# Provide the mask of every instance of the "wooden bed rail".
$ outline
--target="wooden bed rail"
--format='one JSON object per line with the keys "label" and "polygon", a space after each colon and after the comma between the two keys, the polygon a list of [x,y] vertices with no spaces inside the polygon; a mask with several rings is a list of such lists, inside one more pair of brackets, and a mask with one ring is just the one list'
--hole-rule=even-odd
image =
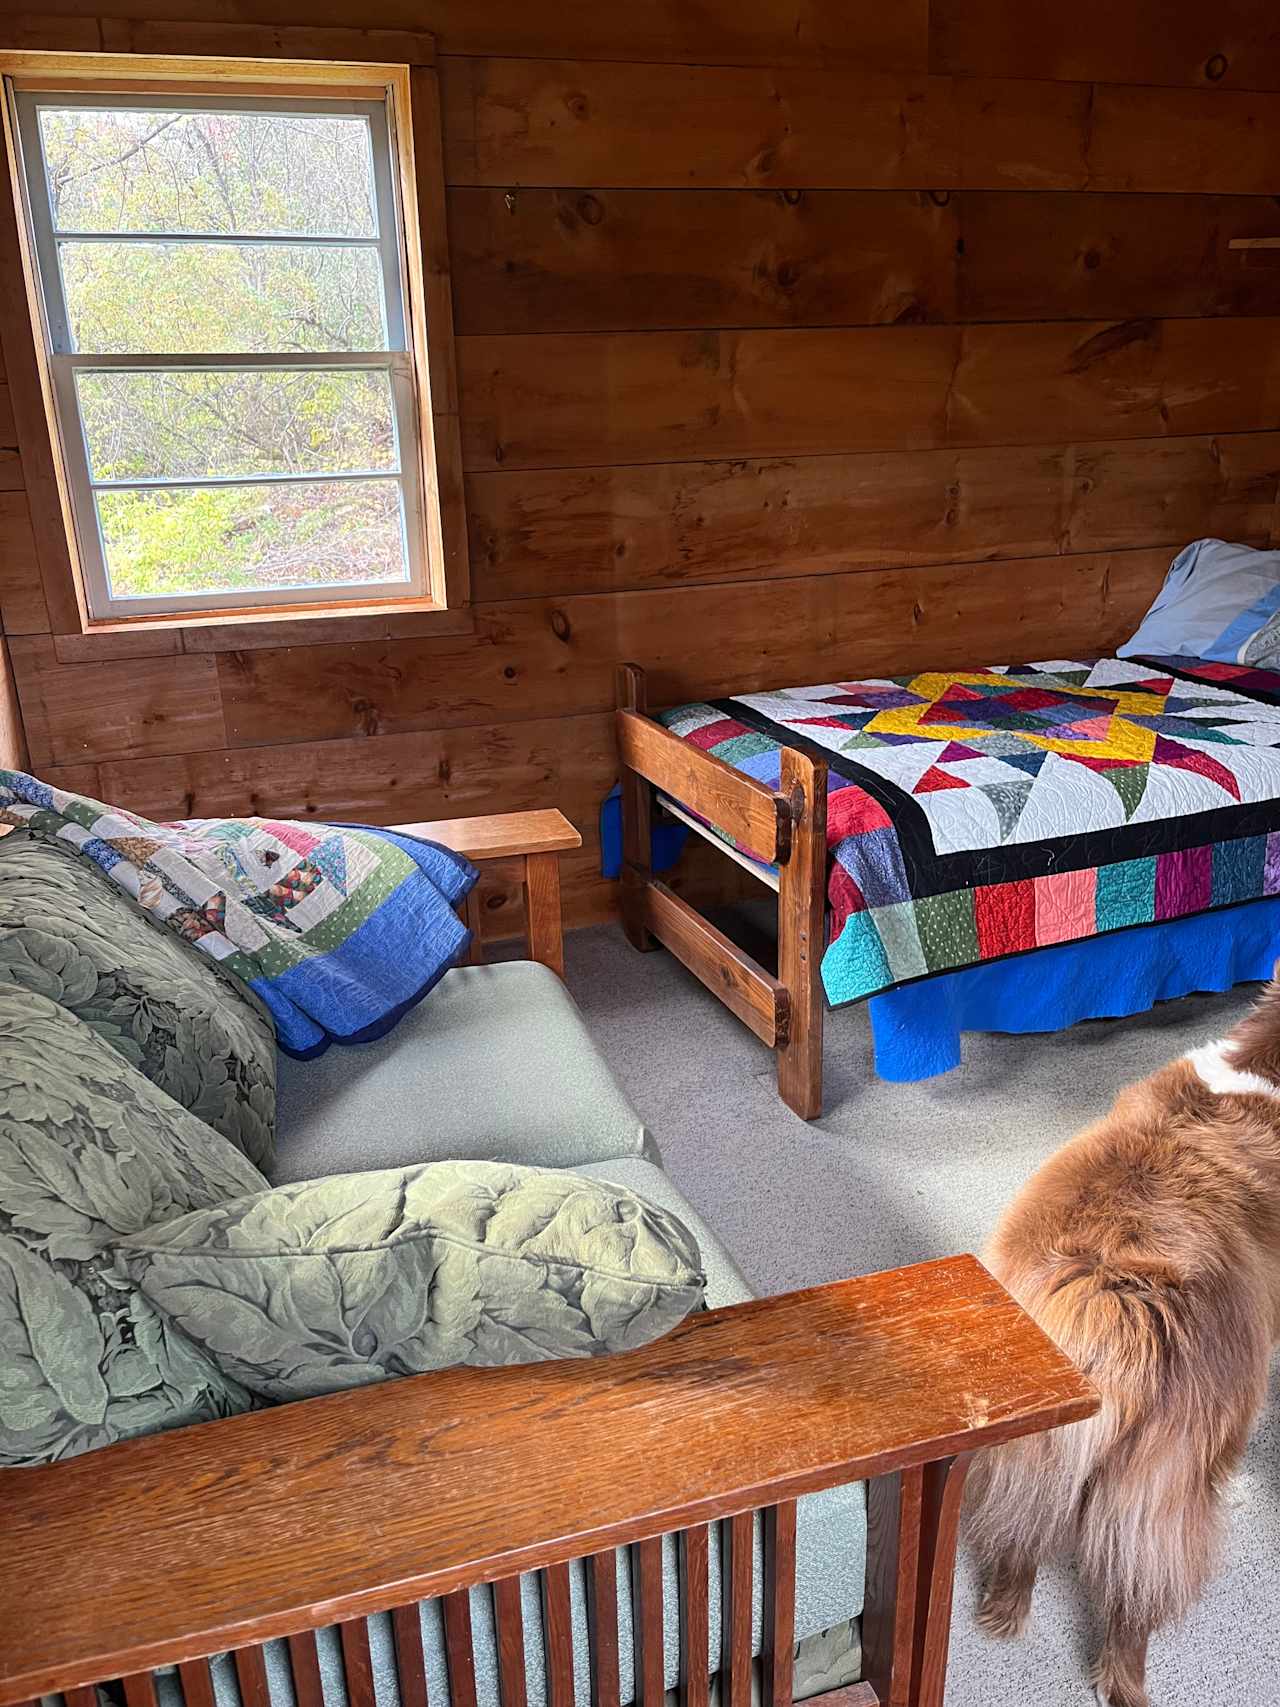
{"label": "wooden bed rail", "polygon": [[[653,1345],[611,1358],[426,1374],[125,1443],[49,1467],[0,1471],[5,1546],[0,1561],[0,1706],[69,1690],[69,1707],[93,1701],[85,1686],[123,1678],[128,1707],[154,1707],[153,1668],[178,1661],[188,1707],[211,1702],[205,1656],[233,1648],[244,1700],[265,1707],[264,1640],[287,1635],[299,1707],[319,1707],[314,1629],[339,1626],[351,1707],[374,1707],[366,1615],[391,1610],[405,1707],[426,1707],[418,1600],[441,1596],[455,1701],[474,1701],[467,1588],[493,1582],[501,1652],[524,1673],[516,1577],[541,1572],[548,1631],[549,1701],[572,1707],[567,1561],[588,1562],[597,1707],[616,1707],[617,1636],[612,1548],[632,1545],[643,1707],[661,1702],[660,1536],[679,1533],[686,1571],[706,1573],[707,1522],[728,1517],[727,1630],[736,1631],[729,1707],[748,1707],[751,1583],[750,1512],[766,1512],[766,1598],[776,1647],[767,1707],[789,1707],[796,1497],[871,1476],[864,1646],[867,1682],[852,1700],[895,1707],[940,1707],[962,1472],[973,1449],[1089,1416],[1098,1402],[1086,1380],[973,1258],[963,1256],[699,1314]],[[692,1645],[705,1630],[706,1598],[690,1592],[682,1618]],[[705,1707],[705,1691],[690,1685],[687,1707]]]}
{"label": "wooden bed rail", "polygon": [[731,767],[711,753],[698,753],[661,725],[634,711],[623,709],[617,713],[618,747],[623,764],[727,833],[759,859],[771,864],[786,862],[791,852],[792,802]]}
{"label": "wooden bed rail", "polygon": [[[780,756],[780,786],[776,792],[679,738],[647,715],[644,671],[632,663],[618,666],[616,723],[621,775],[623,847],[622,916],[629,942],[641,951],[662,943],[776,1053],[779,1090],[785,1102],[805,1120],[821,1113],[824,1000],[819,968],[825,943],[827,767],[805,754],[787,747]],[[654,880],[651,869],[652,788],[656,788],[778,869],[778,972],[775,978],[667,886]]]}

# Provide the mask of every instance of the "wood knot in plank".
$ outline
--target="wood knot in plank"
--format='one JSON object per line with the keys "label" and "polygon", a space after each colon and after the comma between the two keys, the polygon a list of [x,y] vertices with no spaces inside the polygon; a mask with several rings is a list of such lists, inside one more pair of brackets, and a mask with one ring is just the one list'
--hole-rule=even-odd
{"label": "wood knot in plank", "polygon": [[1131,320],[1108,326],[1088,338],[1076,348],[1069,358],[1066,371],[1071,374],[1082,374],[1092,366],[1136,344],[1155,344],[1159,334],[1159,323],[1154,318]]}

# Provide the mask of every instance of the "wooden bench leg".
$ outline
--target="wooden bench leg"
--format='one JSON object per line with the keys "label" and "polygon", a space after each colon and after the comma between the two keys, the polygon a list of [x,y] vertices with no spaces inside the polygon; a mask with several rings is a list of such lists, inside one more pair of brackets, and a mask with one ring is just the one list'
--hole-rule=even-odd
{"label": "wooden bench leg", "polygon": [[974,1453],[965,1453],[924,1466],[920,1552],[917,1579],[917,1600],[912,1707],[943,1707],[952,1612],[955,1563],[965,1478]]}
{"label": "wooden bench leg", "polygon": [[482,964],[484,960],[484,953],[481,933],[482,925],[482,912],[480,900],[480,885],[478,880],[464,899],[463,914],[464,922],[472,933],[465,964],[471,965]]}
{"label": "wooden bench leg", "polygon": [[943,1707],[950,1631],[955,1562],[964,1479],[973,1454],[967,1453],[873,1479],[867,1486],[867,1577],[862,1626],[864,1679],[873,1687],[881,1707]]}
{"label": "wooden bench leg", "polygon": [[867,1483],[867,1550],[864,1604],[861,1622],[863,1677],[873,1688],[881,1707],[910,1707],[913,1665],[922,1498],[922,1471],[919,1467],[876,1477]]}
{"label": "wooden bench leg", "polygon": [[822,1076],[824,1001],[820,972],[825,939],[826,885],[826,767],[789,748],[782,753],[780,792],[792,800],[793,818],[790,857],[779,867],[779,980],[788,994],[788,1034],[776,1051],[779,1092],[784,1102],[805,1121],[817,1118],[822,1111]]}
{"label": "wooden bench leg", "polygon": [[525,895],[527,934],[530,958],[547,966],[564,978],[563,937],[558,853],[540,853],[527,855],[525,863]]}
{"label": "wooden bench leg", "polygon": [[[623,764],[620,775],[622,835],[622,859],[620,903],[624,932],[631,945],[639,951],[654,950],[659,944],[644,926],[645,894],[652,872],[652,791],[649,782],[637,772]],[[617,671],[617,700],[619,709],[643,713],[647,710],[644,673],[637,665],[621,664]]]}

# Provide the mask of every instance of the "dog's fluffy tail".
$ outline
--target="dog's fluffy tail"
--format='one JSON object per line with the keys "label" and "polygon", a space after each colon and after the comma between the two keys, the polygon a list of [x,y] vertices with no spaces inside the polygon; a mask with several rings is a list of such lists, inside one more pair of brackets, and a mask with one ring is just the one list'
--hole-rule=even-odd
{"label": "dog's fluffy tail", "polygon": [[1221,1487],[1238,1457],[1265,1389],[1268,1349],[1266,1291],[1262,1276],[1242,1272],[1249,1260],[1242,1252],[1234,1274],[1201,1266],[1192,1278],[1141,1264],[1129,1271],[1079,1258],[1061,1257],[1028,1274],[1001,1277],[1041,1326],[1096,1383],[1104,1401],[1095,1418],[987,1452],[973,1466],[969,1521],[974,1546],[990,1569],[1024,1576],[1051,1554],[1074,1544],[1084,1576],[1113,1623],[1147,1631],[1183,1614],[1213,1568],[1220,1528]]}

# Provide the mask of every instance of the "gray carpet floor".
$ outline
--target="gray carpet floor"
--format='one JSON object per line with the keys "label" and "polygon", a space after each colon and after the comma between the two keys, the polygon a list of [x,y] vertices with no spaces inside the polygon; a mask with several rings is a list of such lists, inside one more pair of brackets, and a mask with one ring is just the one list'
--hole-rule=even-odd
{"label": "gray carpet floor", "polygon": [[[1198,1043],[1223,1034],[1249,1005],[1252,991],[1189,997],[1130,1020],[1090,1023],[1053,1036],[967,1036],[964,1066],[950,1074],[914,1085],[891,1085],[875,1078],[865,1009],[846,1009],[828,1017],[824,1116],[806,1126],[777,1099],[771,1055],[668,954],[634,954],[615,926],[575,932],[568,939],[568,982],[626,1090],[657,1136],[672,1178],[721,1235],[758,1291],[774,1292],[979,1248],[1002,1207],[1034,1168],[1082,1125],[1105,1110],[1116,1090]],[[1280,1386],[1276,1384],[1234,1492],[1229,1544],[1221,1575],[1188,1622],[1153,1643],[1150,1678],[1155,1707],[1270,1707],[1280,1696]],[[973,1623],[973,1576],[964,1561],[958,1579],[947,1707],[1086,1707],[1094,1698],[1085,1678],[1095,1630],[1067,1564],[1042,1577],[1028,1636],[1007,1645],[984,1636]]]}

